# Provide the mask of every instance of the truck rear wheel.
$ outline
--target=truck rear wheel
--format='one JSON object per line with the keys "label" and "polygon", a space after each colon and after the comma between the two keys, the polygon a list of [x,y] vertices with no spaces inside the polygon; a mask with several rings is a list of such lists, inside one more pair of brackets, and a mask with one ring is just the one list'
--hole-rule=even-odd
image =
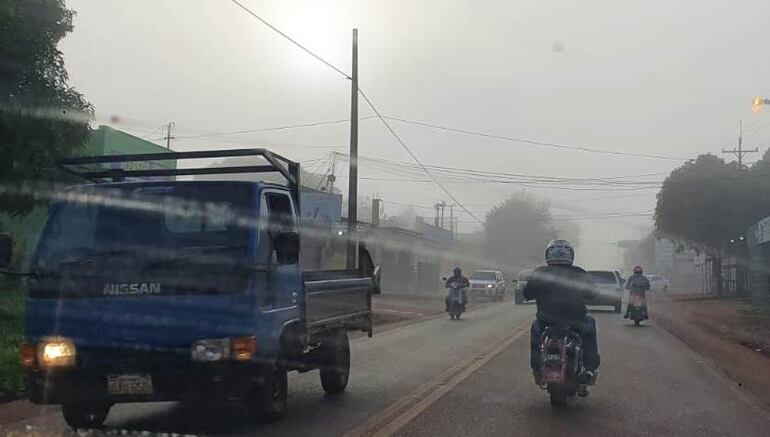
{"label": "truck rear wheel", "polygon": [[256,422],[261,423],[271,423],[281,419],[285,411],[287,402],[288,382],[286,370],[278,366],[273,366],[267,373],[264,384],[254,389],[251,393],[247,400],[247,406]]}
{"label": "truck rear wheel", "polygon": [[100,428],[106,419],[110,411],[111,405],[107,403],[68,403],[62,405],[62,414],[65,421],[68,425],[74,429],[91,428]]}
{"label": "truck rear wheel", "polygon": [[328,336],[324,349],[324,357],[322,365],[320,369],[320,378],[324,391],[329,394],[336,394],[344,392],[348,383],[350,370],[350,349],[348,336],[346,331],[342,330],[336,330]]}

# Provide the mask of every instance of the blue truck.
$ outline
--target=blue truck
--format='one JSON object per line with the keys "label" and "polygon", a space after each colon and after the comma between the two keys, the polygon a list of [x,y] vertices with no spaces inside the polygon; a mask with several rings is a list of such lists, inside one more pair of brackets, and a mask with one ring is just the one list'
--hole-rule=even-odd
{"label": "blue truck", "polygon": [[[26,376],[27,395],[34,404],[61,404],[64,419],[72,428],[101,427],[114,403],[160,401],[243,402],[259,423],[279,420],[287,405],[287,372],[319,369],[322,388],[331,395],[346,390],[350,368],[349,330],[372,334],[371,295],[379,292],[379,272],[363,244],[359,245],[355,269],[303,271],[300,265],[300,164],[263,149],[232,150],[84,157],[63,160],[59,166],[92,182],[68,188],[54,196],[46,223],[25,272],[27,278],[26,331],[20,353]],[[257,181],[211,180],[214,175],[277,173],[286,183]],[[249,165],[218,167],[209,164],[214,158],[248,157]],[[13,241],[7,236],[0,238],[0,268],[7,268]],[[135,163],[167,160],[192,164],[175,169],[151,168]],[[210,160],[207,166],[195,166],[202,158]]]}

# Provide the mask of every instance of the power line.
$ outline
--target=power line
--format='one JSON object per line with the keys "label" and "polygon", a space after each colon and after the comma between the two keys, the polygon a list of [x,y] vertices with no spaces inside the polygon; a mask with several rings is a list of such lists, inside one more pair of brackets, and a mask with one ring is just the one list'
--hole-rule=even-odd
{"label": "power line", "polygon": [[335,66],[310,50],[283,32],[268,22],[237,0],[232,0],[230,1],[271,29],[289,41],[302,50],[327,66],[349,80],[352,78],[349,75],[339,68]]}
{"label": "power line", "polygon": [[[176,136],[177,139],[195,139],[231,135],[251,133],[285,130],[318,126],[346,123],[352,121],[349,119],[340,119],[336,120],[322,121],[289,125],[261,128],[257,128],[229,131],[214,132],[194,135]],[[372,114],[368,116],[360,117],[359,120],[365,120],[374,118],[378,118]]]}
{"label": "power line", "polygon": [[422,163],[419,159],[393,129],[387,121],[373,104],[363,91],[359,87],[358,91],[370,107],[375,113],[391,134],[423,170],[434,183],[456,204],[479,223],[482,224],[485,223],[472,213],[448,190],[438,181]]}
{"label": "power line", "polygon": [[655,159],[678,161],[686,161],[690,158],[684,158],[658,155],[616,151],[592,148],[583,146],[575,146],[556,143],[539,141],[521,138],[517,138],[506,136],[459,128],[450,127],[429,123],[409,120],[397,117],[387,116],[388,119],[414,125],[452,132],[494,139],[521,143],[538,146],[587,152],[624,156],[641,157]]}

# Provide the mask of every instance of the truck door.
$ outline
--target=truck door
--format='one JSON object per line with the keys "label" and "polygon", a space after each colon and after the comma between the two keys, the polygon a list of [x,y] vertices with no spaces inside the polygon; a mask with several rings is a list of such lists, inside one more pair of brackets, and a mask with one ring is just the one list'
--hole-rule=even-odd
{"label": "truck door", "polygon": [[301,275],[299,263],[299,234],[295,205],[286,191],[267,189],[262,191],[260,206],[263,232],[260,232],[260,246],[268,247],[268,255],[272,268],[261,305],[265,309],[276,309],[292,307],[296,304],[296,293],[301,292]]}

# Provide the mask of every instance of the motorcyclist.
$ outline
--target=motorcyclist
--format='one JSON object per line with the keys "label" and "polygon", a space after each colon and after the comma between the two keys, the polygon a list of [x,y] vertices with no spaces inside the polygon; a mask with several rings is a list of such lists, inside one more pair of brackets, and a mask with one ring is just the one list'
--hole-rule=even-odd
{"label": "motorcyclist", "polygon": [[568,240],[557,239],[549,242],[545,250],[546,265],[533,270],[523,291],[526,300],[536,299],[537,309],[536,317],[531,326],[531,367],[536,385],[544,386],[544,378],[541,371],[539,343],[544,328],[549,325],[570,326],[580,330],[583,342],[583,359],[585,371],[581,377],[581,395],[588,395],[584,385],[593,385],[597,379],[600,362],[598,347],[596,323],[593,317],[587,314],[586,302],[591,300],[596,294],[596,285],[586,271],[579,267],[573,265],[574,257],[574,249]]}
{"label": "motorcyclist", "polygon": [[[646,291],[650,289],[650,282],[643,273],[643,268],[638,265],[633,268],[633,274],[628,279],[624,288],[629,289],[630,295],[635,294],[641,295],[642,301],[642,314],[645,320],[648,318],[648,311],[646,297]],[[631,304],[630,298],[624,318],[629,318],[630,316]]]}
{"label": "motorcyclist", "polygon": [[[450,287],[452,283],[458,283],[462,284],[463,288],[462,295],[462,300],[463,312],[465,311],[465,307],[467,303],[467,294],[465,288],[470,287],[470,283],[468,278],[462,275],[462,270],[459,266],[455,266],[453,270],[453,275],[445,280],[445,287],[448,288]],[[450,299],[451,295],[449,292],[445,298],[446,311],[449,312],[450,308]]]}

